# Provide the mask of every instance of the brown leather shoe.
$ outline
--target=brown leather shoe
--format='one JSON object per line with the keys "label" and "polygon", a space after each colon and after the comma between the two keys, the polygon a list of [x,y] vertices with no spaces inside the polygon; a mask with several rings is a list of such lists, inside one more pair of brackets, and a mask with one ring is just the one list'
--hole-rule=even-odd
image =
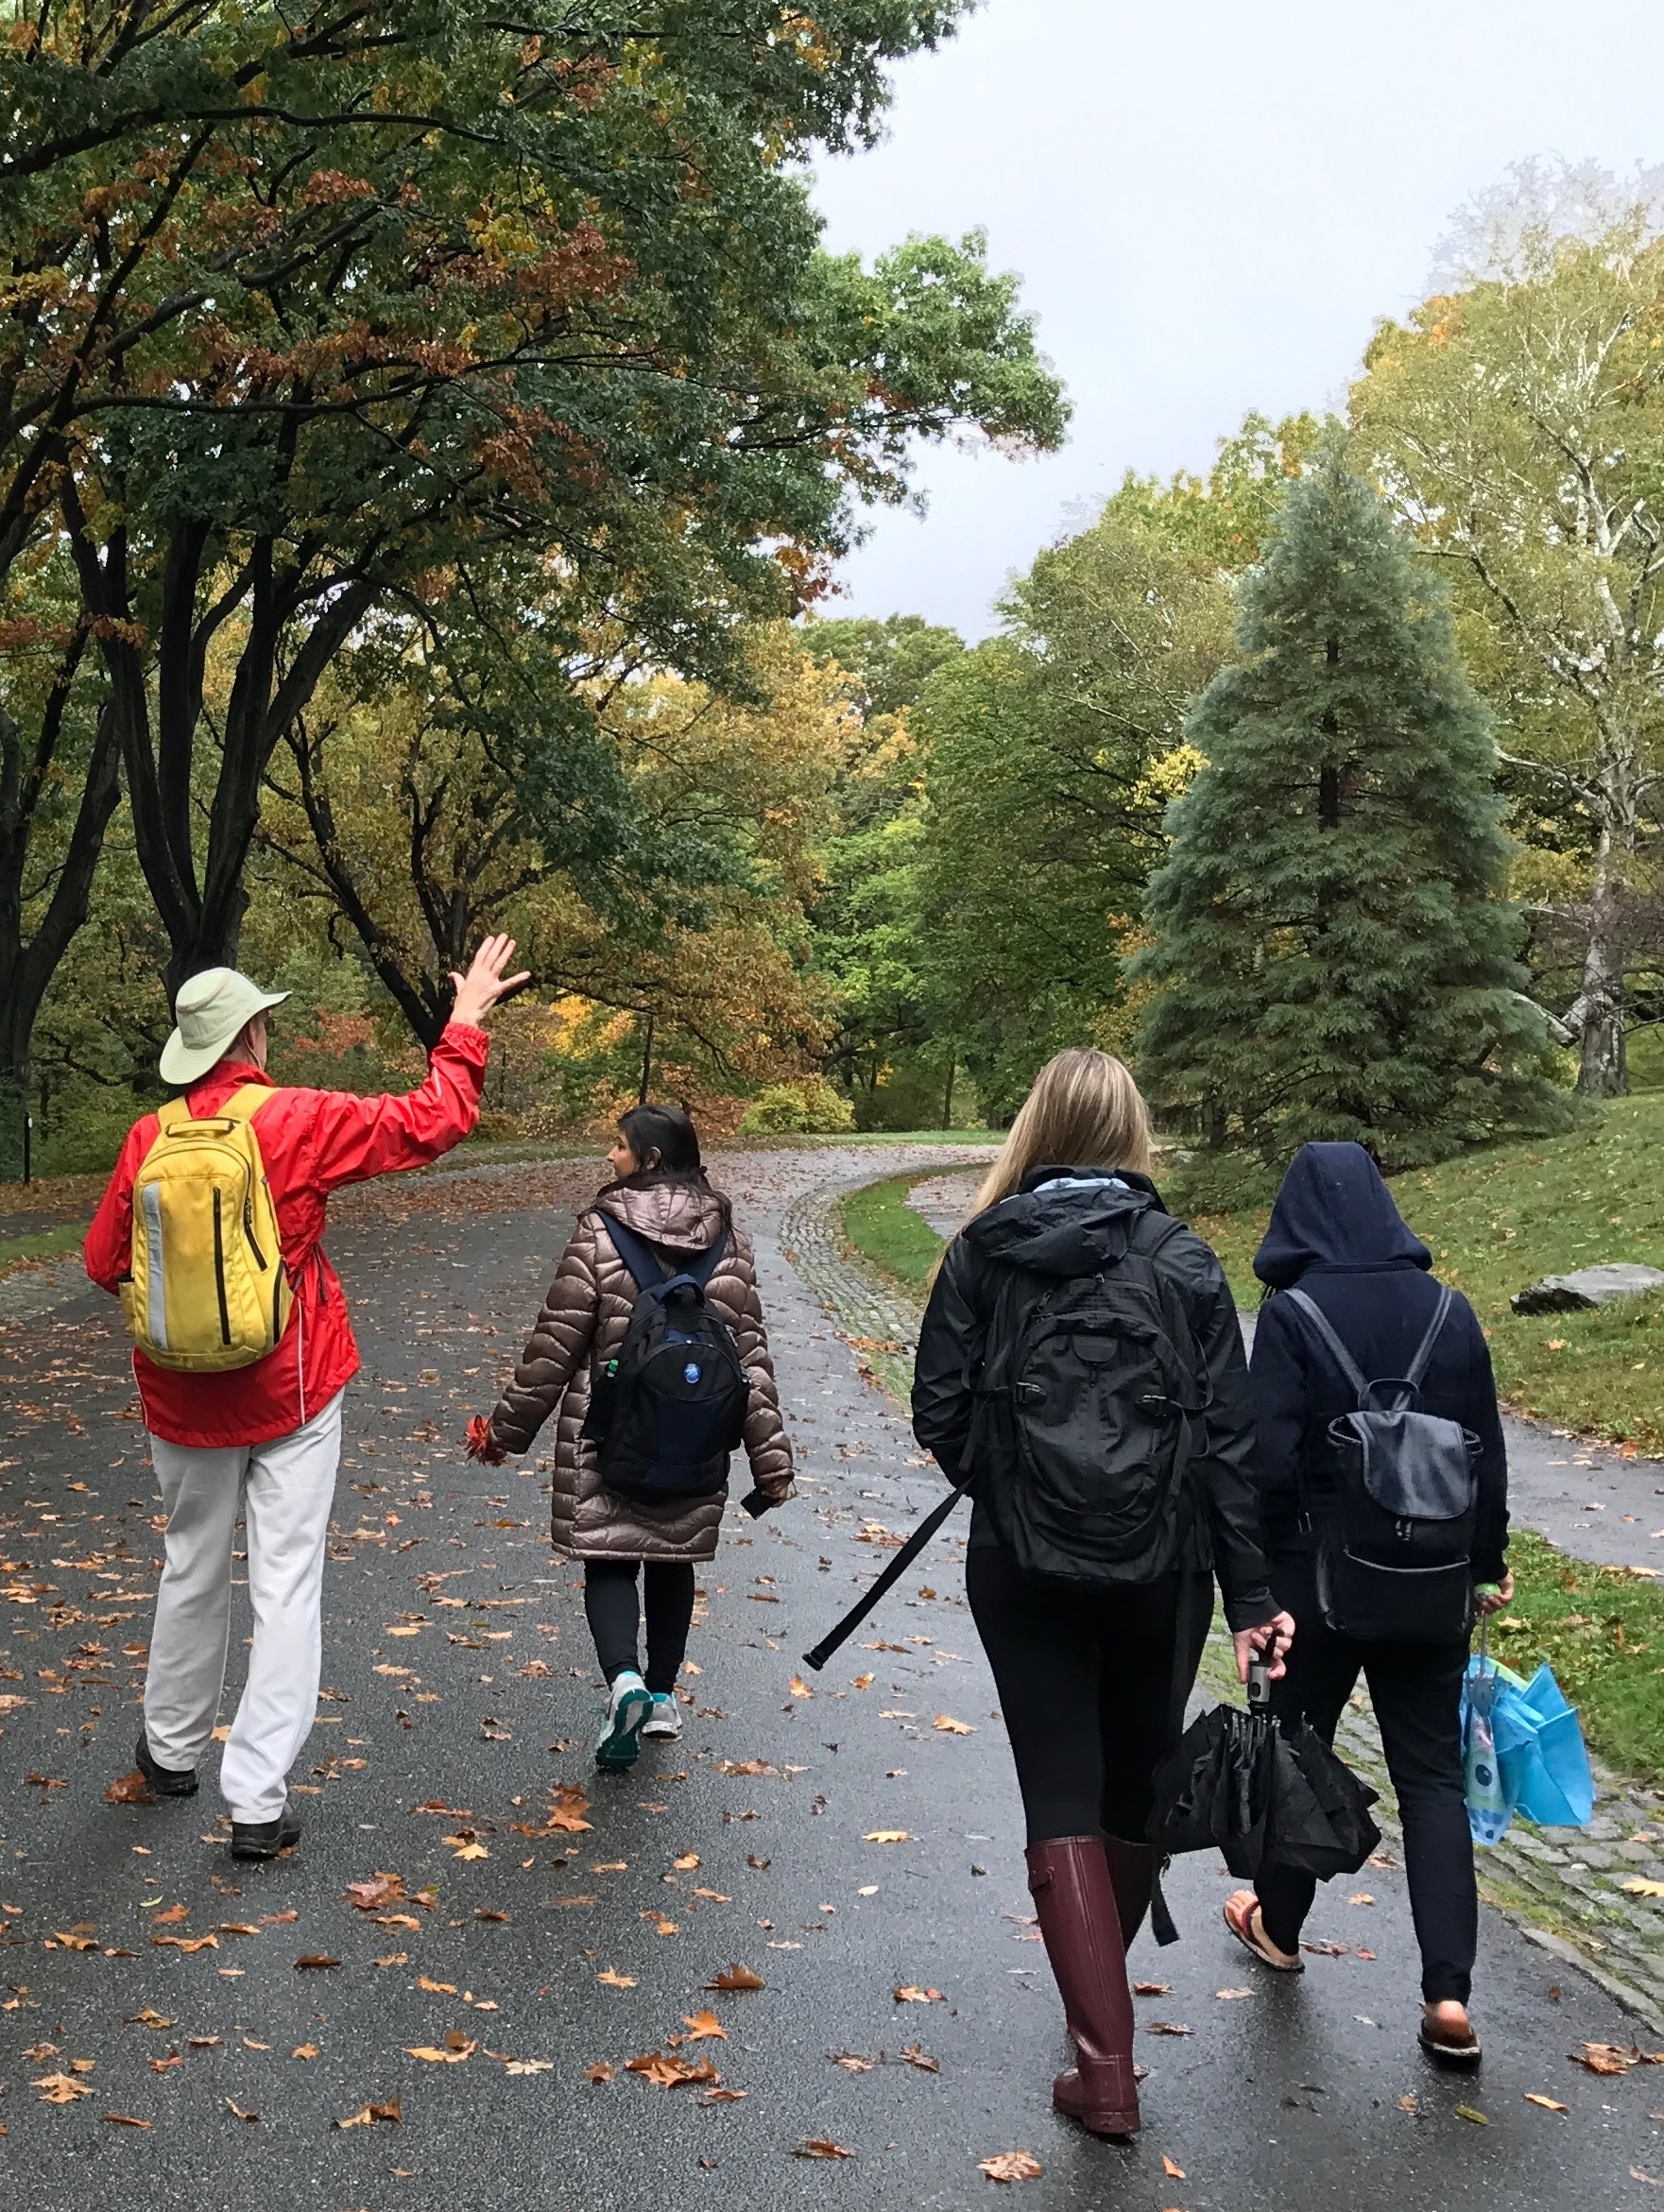
{"label": "brown leather shoe", "polygon": [[1120,1912],[1102,1838],[1076,1836],[1030,1844],[1026,1853],[1029,1883],[1052,1969],[1064,2002],[1067,2031],[1076,2051],[1076,2066],[1059,2074],[1054,2082],[1054,2106],[1097,2135],[1126,2136],[1139,2132],[1141,2122],[1132,2053],[1134,2016],[1126,1977]]}

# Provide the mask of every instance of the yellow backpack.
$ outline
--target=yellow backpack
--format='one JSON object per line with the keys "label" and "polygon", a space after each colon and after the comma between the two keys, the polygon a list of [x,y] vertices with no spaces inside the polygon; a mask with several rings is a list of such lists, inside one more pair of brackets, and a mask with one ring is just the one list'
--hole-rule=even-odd
{"label": "yellow backpack", "polygon": [[148,1359],[166,1369],[208,1373],[246,1367],[271,1353],[284,1331],[292,1295],[279,1248],[275,1209],[251,1116],[274,1093],[264,1086],[247,1084],[227,1099],[215,1115],[194,1120],[185,1100],[173,1100],[159,1110],[160,1131],[134,1177],[130,1277],[121,1290],[129,1332]]}

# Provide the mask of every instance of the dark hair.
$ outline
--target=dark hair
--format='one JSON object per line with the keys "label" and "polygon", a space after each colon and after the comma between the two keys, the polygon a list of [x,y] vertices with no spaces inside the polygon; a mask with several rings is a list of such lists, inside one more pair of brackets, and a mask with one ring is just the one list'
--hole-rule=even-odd
{"label": "dark hair", "polygon": [[725,1225],[731,1220],[731,1207],[726,1195],[711,1187],[702,1163],[696,1130],[691,1117],[679,1107],[643,1104],[629,1108],[619,1118],[618,1130],[639,1163],[656,1151],[659,1162],[651,1168],[642,1167],[609,1188],[648,1188],[663,1185],[691,1185],[710,1192],[718,1203]]}

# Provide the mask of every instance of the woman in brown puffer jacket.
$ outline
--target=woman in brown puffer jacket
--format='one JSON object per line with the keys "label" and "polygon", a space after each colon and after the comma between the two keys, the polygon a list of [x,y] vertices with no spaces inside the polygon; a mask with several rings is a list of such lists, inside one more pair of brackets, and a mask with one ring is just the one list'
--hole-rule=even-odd
{"label": "woman in brown puffer jacket", "polygon": [[[618,1496],[603,1483],[595,1445],[583,1435],[595,1377],[620,1351],[636,1300],[637,1283],[604,1226],[609,1215],[643,1239],[671,1269],[726,1236],[727,1245],[706,1290],[708,1302],[727,1327],[750,1385],[743,1439],[756,1487],[746,1502],[754,1515],[783,1502],[792,1491],[792,1453],[781,1417],[748,1239],[733,1226],[729,1201],[706,1180],[693,1123],[678,1109],[643,1105],[625,1114],[609,1157],[616,1178],[578,1220],[514,1378],[490,1415],[484,1457],[492,1462],[528,1450],[543,1423],[558,1410],[551,1515],[556,1555],[584,1562],[586,1612],[609,1690],[609,1715],[596,1747],[597,1765],[618,1769],[634,1763],[641,1737],[671,1740],[681,1733],[675,1686],[684,1655],[695,1598],[695,1564],[713,1557],[727,1494],[724,1489],[660,1507]],[[639,1665],[637,1569],[643,1571],[648,1656],[644,1678]]]}

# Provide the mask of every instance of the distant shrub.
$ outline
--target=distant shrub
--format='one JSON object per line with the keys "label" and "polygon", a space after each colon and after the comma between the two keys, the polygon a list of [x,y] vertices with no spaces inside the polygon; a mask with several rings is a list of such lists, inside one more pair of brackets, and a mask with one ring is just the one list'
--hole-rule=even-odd
{"label": "distant shrub", "polygon": [[841,1134],[854,1130],[854,1112],[849,1101],[823,1077],[815,1076],[766,1087],[753,1099],[737,1127],[739,1136],[777,1134]]}

